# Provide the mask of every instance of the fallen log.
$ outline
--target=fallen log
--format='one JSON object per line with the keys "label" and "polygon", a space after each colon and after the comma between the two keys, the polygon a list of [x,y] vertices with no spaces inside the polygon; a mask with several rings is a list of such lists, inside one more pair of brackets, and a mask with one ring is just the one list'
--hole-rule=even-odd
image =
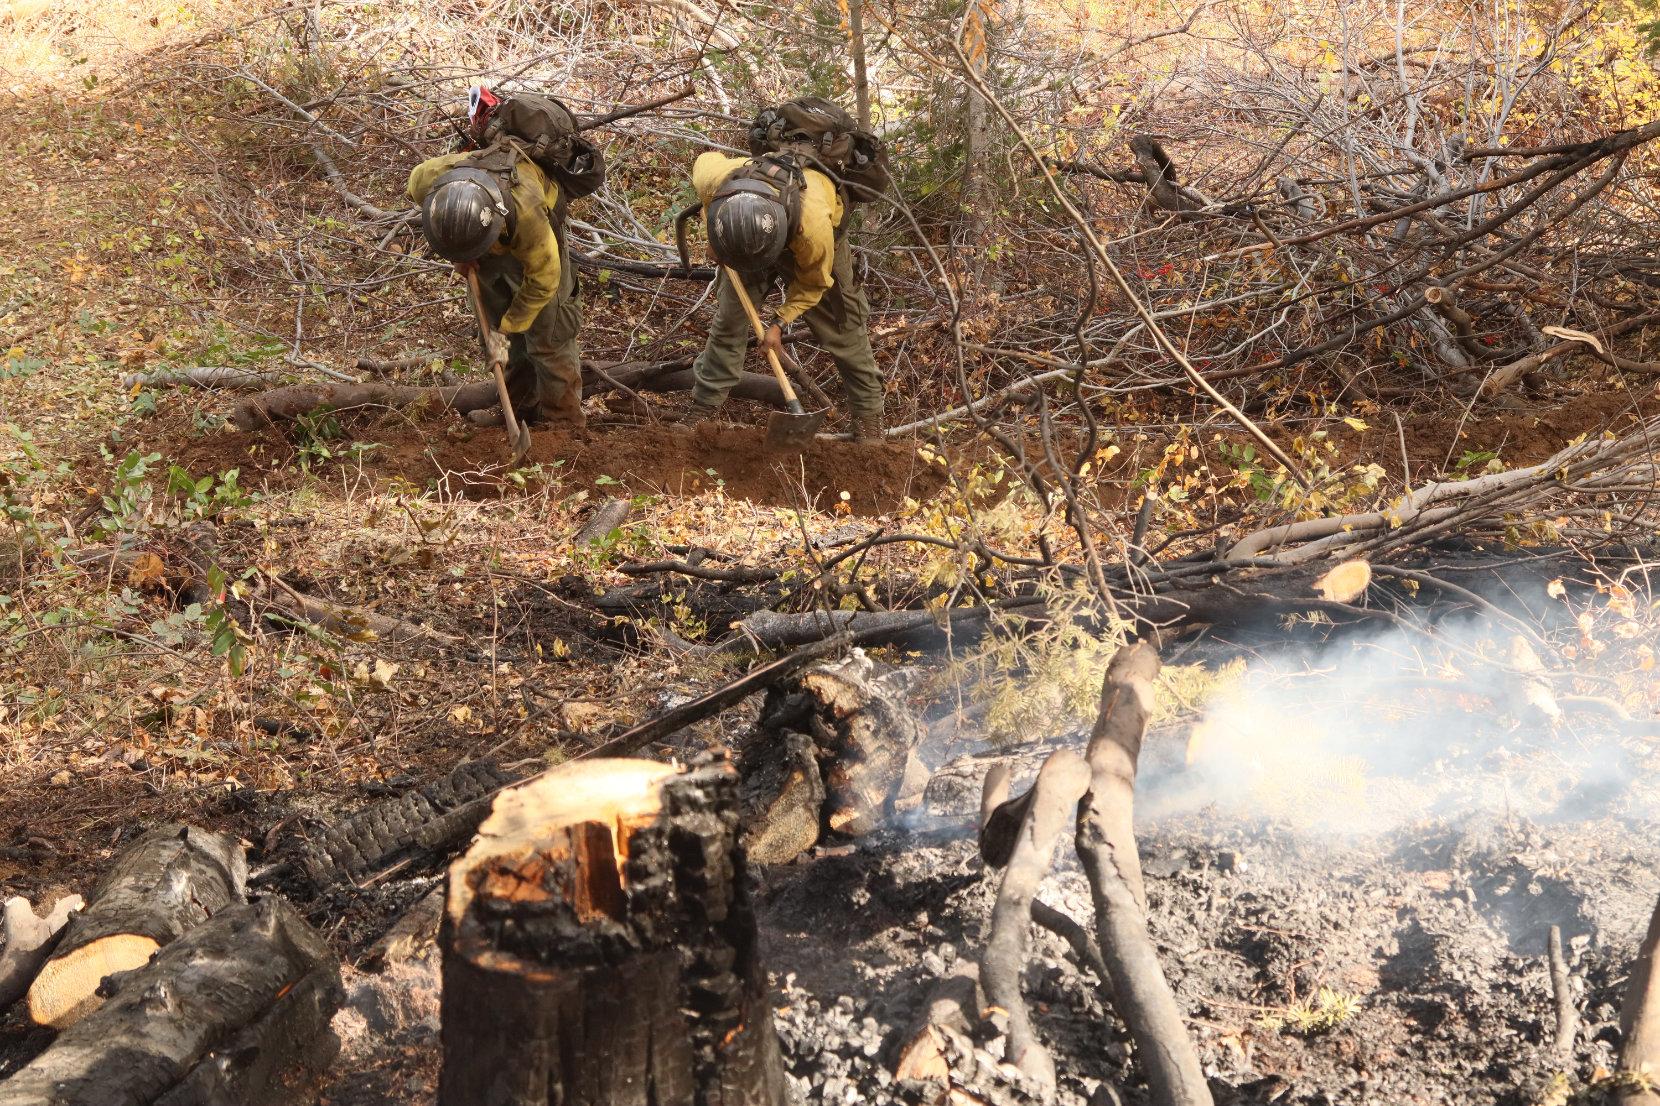
{"label": "fallen log", "polygon": [[553,1104],[695,1106],[713,1102],[782,1106],[788,1091],[761,966],[738,834],[736,773],[725,762],[683,769],[650,761],[610,759],[568,763],[501,793],[472,848],[450,868],[442,931],[443,965],[441,1106],[549,1106]]}
{"label": "fallen log", "polygon": [[335,825],[325,825],[301,845],[299,863],[315,887],[322,889],[340,882],[362,883],[396,866],[435,862],[465,841],[487,815],[494,795],[517,778],[486,759],[463,762],[444,777],[359,811]]}
{"label": "fallen log", "polygon": [[100,1006],[99,986],[106,976],[140,967],[159,949],[228,908],[245,900],[247,869],[243,848],[232,837],[171,823],[150,830],[117,855],[91,894],[87,909],[69,921],[55,952],[42,966],[28,992],[29,1015],[36,1023],[61,1029],[74,1024]]}
{"label": "fallen log", "polygon": [[339,1044],[328,1026],[342,996],[337,963],[320,937],[286,901],[272,896],[256,904],[233,905],[161,950],[149,963],[116,978],[115,994],[102,1006],[59,1035],[54,1044],[0,1085],[0,1106],[279,1106],[309,1100],[304,1092],[336,1056]]}
{"label": "fallen log", "polygon": [[1008,1012],[1006,1059],[1052,1096],[1058,1083],[1053,1059],[1035,1036],[1021,991],[1020,979],[1027,962],[1028,940],[1038,888],[1049,869],[1056,843],[1092,780],[1089,766],[1079,754],[1065,748],[1050,755],[1028,793],[1009,804],[1021,808],[1017,831],[1005,858],[1007,866],[991,916],[990,933],[981,960],[981,977],[989,1003]]}
{"label": "fallen log", "polygon": [[323,408],[335,411],[348,411],[369,408],[401,409],[418,408],[432,411],[453,410],[459,414],[490,407],[499,401],[493,381],[479,381],[457,386],[427,387],[397,385],[380,382],[357,384],[299,384],[266,391],[238,404],[229,419],[237,428],[246,431],[289,422]]}
{"label": "fallen log", "polygon": [[351,641],[360,642],[381,641],[398,645],[420,640],[449,648],[461,644],[461,638],[406,620],[356,607],[345,606],[301,593],[275,576],[266,574],[277,590],[269,595],[272,606],[296,620],[306,622]]}
{"label": "fallen log", "polygon": [[70,895],[57,900],[44,918],[36,915],[28,899],[18,895],[8,898],[0,908],[0,1012],[4,1010],[25,993],[40,967],[55,949],[71,912],[81,909],[84,903],[80,895]]}
{"label": "fallen log", "polygon": [[1636,1076],[1639,1085],[1620,1092],[1619,1106],[1660,1106],[1660,905],[1657,906],[1631,972],[1620,1017],[1621,1040],[1620,1065],[1622,1071]]}
{"label": "fallen log", "polygon": [[1156,648],[1147,642],[1122,647],[1112,660],[1104,677],[1099,711],[1088,746],[1089,790],[1079,807],[1076,844],[1092,892],[1100,950],[1108,970],[1116,1005],[1136,1044],[1155,1106],[1212,1106],[1212,1096],[1146,925],[1146,898],[1133,827],[1133,789],[1138,758],[1154,701],[1153,683],[1161,666]]}
{"label": "fallen log", "polygon": [[846,631],[858,645],[901,644],[938,636],[948,637],[960,631],[973,631],[995,611],[1020,612],[1023,618],[1042,619],[1042,599],[1024,598],[992,606],[963,607],[938,610],[854,611],[847,610],[819,611],[791,614],[762,609],[746,617],[737,624],[738,636],[723,643],[721,647],[732,651],[747,644],[760,648],[785,648],[798,646]]}
{"label": "fallen log", "polygon": [[751,694],[815,661],[848,646],[851,642],[846,636],[837,634],[811,642],[790,654],[758,667],[706,694],[628,729],[593,749],[581,754],[579,759],[628,756],[648,744],[667,736],[731,706]]}
{"label": "fallen log", "polygon": [[255,392],[275,387],[281,381],[278,374],[261,372],[235,367],[203,366],[190,368],[158,370],[124,375],[121,379],[122,388],[128,390],[138,387],[192,386],[197,388]]}

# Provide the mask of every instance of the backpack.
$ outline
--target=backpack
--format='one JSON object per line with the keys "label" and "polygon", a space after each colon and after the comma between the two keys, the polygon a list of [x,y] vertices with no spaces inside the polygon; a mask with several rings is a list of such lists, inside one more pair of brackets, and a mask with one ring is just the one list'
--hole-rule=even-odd
{"label": "backpack", "polygon": [[711,211],[724,199],[736,190],[732,187],[736,182],[750,180],[765,183],[777,194],[787,216],[788,235],[793,238],[800,226],[802,196],[805,189],[804,172],[798,158],[788,153],[766,153],[755,157],[729,174],[712,196],[708,206]]}
{"label": "backpack", "polygon": [[[686,224],[701,213],[711,213],[725,199],[737,190],[732,187],[736,182],[750,180],[764,182],[776,193],[786,213],[788,238],[793,238],[800,226],[802,199],[805,188],[805,177],[800,157],[792,152],[760,153],[729,174],[712,195],[707,205],[695,202],[677,214],[675,221],[677,246],[683,270],[690,272],[691,267]],[[835,233],[842,233],[839,226]]]}
{"label": "backpack", "polygon": [[748,138],[751,154],[758,155],[771,152],[794,153],[816,163],[844,188],[852,202],[869,202],[885,192],[891,184],[887,155],[881,140],[871,132],[857,127],[850,115],[840,106],[822,97],[802,97],[760,110],[750,127]]}
{"label": "backpack", "polygon": [[605,182],[604,158],[599,149],[580,134],[576,117],[565,105],[552,97],[530,94],[520,94],[503,100],[493,108],[481,133],[473,135],[479,146],[490,147],[506,136],[522,143],[531,159],[559,185],[561,201],[583,198],[597,191]]}

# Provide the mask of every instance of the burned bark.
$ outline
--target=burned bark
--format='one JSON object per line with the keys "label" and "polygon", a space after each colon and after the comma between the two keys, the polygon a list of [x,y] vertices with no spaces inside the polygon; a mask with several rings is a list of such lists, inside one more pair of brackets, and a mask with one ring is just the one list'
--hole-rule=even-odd
{"label": "burned bark", "polygon": [[1006,1059],[1052,1095],[1058,1081],[1053,1060],[1035,1036],[1020,989],[1020,979],[1027,962],[1028,938],[1038,887],[1048,871],[1056,842],[1092,780],[1089,765],[1073,750],[1059,750],[1048,758],[1027,795],[1004,805],[1021,808],[1018,829],[1006,854],[1007,867],[992,913],[989,938],[981,961],[981,977],[990,1003],[1008,1012]]}
{"label": "burned bark", "polygon": [[286,901],[272,897],[255,904],[233,905],[161,950],[147,965],[117,977],[114,997],[61,1034],[50,1047],[0,1086],[0,1106],[280,1106],[305,1099],[305,1090],[334,1058],[339,1046],[328,1025],[342,998],[337,964],[319,936]]}
{"label": "burned bark", "polygon": [[725,763],[683,770],[649,761],[612,759],[565,764],[501,794],[472,849],[451,867],[442,933],[443,981],[441,1106],[652,1103],[658,1106],[772,1106],[786,1101],[786,1084],[758,953],[738,831],[736,773]]}
{"label": "burned bark", "polygon": [[611,496],[602,502],[571,538],[572,547],[580,548],[601,541],[624,524],[632,508],[631,500]]}
{"label": "burned bark", "polygon": [[815,701],[824,724],[816,734],[825,779],[825,822],[832,831],[856,835],[868,834],[887,819],[905,776],[915,768],[915,748],[921,737],[921,726],[904,702],[908,679],[901,670],[878,675],[875,664],[859,649],[842,660],[811,668],[802,675],[800,685]]}
{"label": "burned bark", "polygon": [[1213,1100],[1182,1017],[1164,974],[1146,922],[1146,898],[1133,827],[1133,787],[1138,757],[1155,698],[1153,684],[1161,665],[1156,648],[1145,642],[1123,647],[1109,665],[1103,683],[1100,709],[1089,743],[1090,790],[1080,805],[1077,826],[1077,849],[1092,891],[1101,952],[1107,966],[1118,1012],[1130,1029],[1148,1080],[1153,1102],[1159,1106],[1210,1106]]}
{"label": "burned bark", "polygon": [[66,1028],[92,1012],[103,1002],[98,993],[104,977],[143,966],[157,950],[231,906],[244,901],[248,867],[241,845],[230,837],[172,823],[151,830],[118,854],[91,894],[88,909],[70,921],[55,952],[38,973],[28,992],[29,1015],[38,1024]]}
{"label": "burned bark", "polygon": [[463,762],[444,777],[357,812],[336,825],[324,826],[301,847],[300,864],[314,885],[321,889],[339,882],[357,883],[398,865],[435,862],[470,836],[487,815],[493,795],[517,778],[489,760]]}

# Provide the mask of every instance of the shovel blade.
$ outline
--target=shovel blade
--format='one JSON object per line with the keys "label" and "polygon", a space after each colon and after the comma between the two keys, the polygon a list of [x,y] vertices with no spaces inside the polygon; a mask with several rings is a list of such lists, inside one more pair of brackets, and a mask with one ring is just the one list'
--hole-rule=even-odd
{"label": "shovel blade", "polygon": [[527,425],[520,423],[518,427],[518,435],[513,446],[513,451],[509,463],[509,467],[517,467],[526,456],[531,448],[531,434]]}
{"label": "shovel blade", "polygon": [[827,412],[823,411],[798,414],[782,411],[769,413],[764,446],[769,449],[800,452],[806,450],[825,421]]}

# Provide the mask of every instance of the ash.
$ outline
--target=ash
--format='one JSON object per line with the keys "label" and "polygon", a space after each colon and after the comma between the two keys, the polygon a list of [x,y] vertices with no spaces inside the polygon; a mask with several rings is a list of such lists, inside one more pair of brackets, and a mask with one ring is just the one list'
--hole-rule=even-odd
{"label": "ash", "polygon": [[[1553,1082],[1582,1087],[1597,1068],[1615,1068],[1621,989],[1660,885],[1660,840],[1654,822],[1605,820],[1561,826],[1484,814],[1423,822],[1360,842],[1322,839],[1274,825],[1194,815],[1140,827],[1152,930],[1219,1103],[1398,1103],[1519,1104],[1539,1101]],[[943,1102],[941,1087],[896,1082],[892,1067],[931,988],[960,957],[978,957],[994,896],[966,823],[921,833],[883,832],[846,851],[767,871],[758,894],[767,962],[778,971],[778,1025],[795,1088],[807,1104]],[[1034,928],[1024,993],[1060,1072],[1059,1102],[1072,1106],[1147,1102],[1127,1032],[1102,1001],[1100,983],[1048,932]],[[1552,1053],[1554,1014],[1545,950],[1549,926],[1561,926],[1583,1025],[1570,1058]],[[1037,1102],[1036,1094],[997,1066],[1002,1044],[994,1026],[981,1031],[961,1089],[985,1103]],[[1062,849],[1040,897],[1087,925],[1093,924],[1088,889],[1069,849]]]}

